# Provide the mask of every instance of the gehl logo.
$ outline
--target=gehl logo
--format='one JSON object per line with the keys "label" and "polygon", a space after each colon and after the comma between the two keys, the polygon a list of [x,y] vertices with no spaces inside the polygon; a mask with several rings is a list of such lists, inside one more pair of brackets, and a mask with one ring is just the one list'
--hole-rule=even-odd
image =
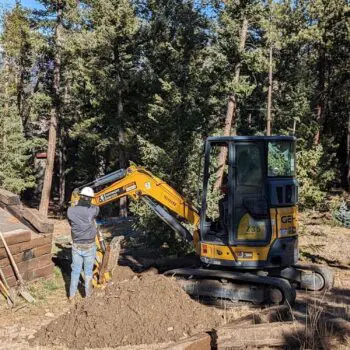
{"label": "gehl logo", "polygon": [[288,215],[286,216],[282,216],[281,219],[282,223],[292,223],[293,221],[293,217],[292,215]]}

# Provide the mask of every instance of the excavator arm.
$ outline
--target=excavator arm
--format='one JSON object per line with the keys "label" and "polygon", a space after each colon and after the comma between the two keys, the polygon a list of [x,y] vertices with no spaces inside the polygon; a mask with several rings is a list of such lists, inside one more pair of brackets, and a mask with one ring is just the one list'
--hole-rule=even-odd
{"label": "excavator arm", "polygon": [[[141,200],[145,203],[165,222],[185,239],[189,242],[193,241],[197,254],[199,253],[199,225],[200,217],[198,211],[194,208],[177,192],[170,186],[160,179],[141,167],[132,166],[126,169],[122,169],[97,179],[81,187],[89,186],[95,189],[95,195],[91,203],[98,206],[102,206],[117,200],[124,196],[127,196],[134,200]],[[119,255],[120,245],[122,237],[115,237],[107,247],[101,234],[96,237],[98,249],[96,259],[96,265],[94,271],[94,286],[103,286],[105,282],[109,280]],[[74,206],[79,202],[81,186],[73,191],[71,199],[71,205]],[[177,220],[174,214],[193,226],[194,230],[193,235]]]}
{"label": "excavator arm", "polygon": [[[200,217],[198,211],[191,206],[179,193],[166,183],[146,170],[142,167],[131,166],[127,169],[122,169],[97,179],[89,184],[83,185],[95,188],[105,187],[103,189],[96,192],[94,197],[92,203],[98,206],[102,206],[119,199],[125,195],[135,200],[142,200],[164,221],[177,232],[183,236],[186,240],[192,242],[192,234],[174,217],[173,213],[188,223],[193,225],[195,230],[198,229]],[[73,204],[79,200],[80,187],[73,192],[72,199]]]}

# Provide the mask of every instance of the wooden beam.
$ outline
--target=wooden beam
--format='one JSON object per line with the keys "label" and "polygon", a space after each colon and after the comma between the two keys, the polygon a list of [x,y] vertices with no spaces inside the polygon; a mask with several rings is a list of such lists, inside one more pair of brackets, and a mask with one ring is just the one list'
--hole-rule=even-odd
{"label": "wooden beam", "polygon": [[[30,233],[31,237],[30,241],[28,241],[11,245],[9,247],[12,254],[15,255],[27,250],[37,247],[43,246],[48,244],[52,244],[52,234],[45,234],[41,235],[33,233]],[[0,259],[8,257],[5,248],[0,248]]]}
{"label": "wooden beam", "polygon": [[39,232],[44,233],[52,233],[54,229],[54,226],[52,222],[43,216],[41,215],[37,209],[28,208],[24,208],[23,215],[23,217],[39,231]]}
{"label": "wooden beam", "polygon": [[[39,257],[43,255],[51,253],[52,248],[52,244],[51,243],[42,246],[25,250],[19,253],[20,254],[13,255],[15,262],[18,263],[32,259]],[[8,257],[6,257],[0,259],[0,267],[5,267],[11,264],[9,260]]]}
{"label": "wooden beam", "polygon": [[249,325],[241,327],[235,324],[230,327],[227,325],[218,328],[215,335],[217,344],[217,350],[226,349],[256,348],[263,347],[280,347],[288,345],[291,346],[294,338],[298,342],[298,337],[295,337],[305,331],[305,325],[297,322],[275,322],[271,323],[266,323],[253,325]]}
{"label": "wooden beam", "polygon": [[200,333],[193,336],[184,339],[177,342],[173,345],[166,347],[166,349],[173,350],[210,350],[211,348],[211,337],[206,333]]}
{"label": "wooden beam", "polygon": [[[40,278],[48,277],[49,276],[53,273],[54,265],[55,264],[51,263],[47,265],[46,265],[33,270],[28,270],[26,273],[26,277],[25,281],[28,282],[36,281]],[[8,283],[10,287],[12,287],[16,286],[17,282],[17,280],[15,276],[10,276],[12,277],[7,278],[7,283]]]}
{"label": "wooden beam", "polygon": [[[23,279],[28,280],[28,272],[32,270],[38,269],[51,263],[52,263],[52,259],[51,252],[50,254],[46,254],[36,258],[18,263],[17,266],[23,278]],[[9,278],[14,275],[14,271],[13,270],[12,265],[5,266],[7,267],[2,268],[2,270],[6,278]]]}
{"label": "wooden beam", "polygon": [[11,192],[4,189],[0,189],[0,201],[6,205],[19,205],[21,204],[19,196]]}
{"label": "wooden beam", "polygon": [[[17,230],[9,231],[3,233],[5,239],[8,246],[12,246],[11,245],[30,241],[31,237],[31,232],[27,230],[19,229]],[[0,238],[0,248],[5,248],[4,247],[4,245],[1,239]]]}

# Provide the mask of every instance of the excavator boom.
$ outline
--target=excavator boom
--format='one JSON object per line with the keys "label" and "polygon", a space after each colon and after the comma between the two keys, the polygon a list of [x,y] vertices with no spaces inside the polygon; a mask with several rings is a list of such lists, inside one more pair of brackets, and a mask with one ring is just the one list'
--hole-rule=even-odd
{"label": "excavator boom", "polygon": [[[189,242],[193,242],[193,235],[179,221],[174,215],[193,225],[195,233],[197,232],[199,224],[200,218],[198,211],[185,200],[182,196],[166,183],[146,170],[142,167],[131,166],[127,169],[122,169],[97,179],[85,185],[94,188],[106,187],[96,193],[91,204],[102,206],[119,199],[122,197],[127,196],[135,200],[141,200],[145,203],[165,222]],[[73,192],[72,199],[73,203],[78,201],[80,188],[78,188]]]}

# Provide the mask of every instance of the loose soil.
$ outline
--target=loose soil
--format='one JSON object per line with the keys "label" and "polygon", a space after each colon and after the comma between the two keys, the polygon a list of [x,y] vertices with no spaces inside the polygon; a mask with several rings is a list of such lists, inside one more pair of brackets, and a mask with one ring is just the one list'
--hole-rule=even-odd
{"label": "loose soil", "polygon": [[113,284],[110,284],[104,293],[98,293],[91,298],[75,305],[68,313],[61,316],[39,331],[36,336],[34,342],[41,345],[49,346],[63,344],[71,348],[98,347],[114,347],[126,345],[146,344],[171,341],[175,341],[202,331],[207,331],[222,323],[222,319],[216,310],[200,304],[189,297],[175,281],[162,275],[147,274],[141,275],[136,275],[127,267],[118,267],[117,273],[114,275]]}
{"label": "loose soil", "polygon": [[[97,290],[92,299],[84,300],[79,296],[75,305],[67,304],[66,289],[69,284],[69,276],[56,266],[55,274],[45,281],[39,281],[29,286],[30,291],[37,301],[35,304],[28,304],[19,298],[15,309],[9,310],[4,300],[0,296],[0,349],[26,349],[31,347],[54,350],[87,346],[101,348],[105,345],[139,343],[149,342],[153,343],[179,339],[200,330],[209,329],[218,323],[240,322],[240,318],[245,316],[259,319],[261,308],[252,309],[246,305],[224,310],[204,306],[192,300],[170,279],[166,279],[157,273],[172,267],[191,266],[192,262],[180,257],[175,260],[168,256],[165,261],[162,254],[143,254],[144,248],[135,246],[125,247],[119,262],[127,263],[136,271],[143,271],[151,266],[158,268],[137,274],[127,267],[121,267],[116,270],[113,283],[104,291]],[[324,295],[298,291],[296,304],[293,310],[293,317],[297,319],[308,317],[308,324],[318,333],[314,320],[320,314],[329,315],[350,321],[350,230],[343,227],[335,226],[332,221],[316,213],[308,213],[300,215],[299,243],[302,260],[331,266],[335,276],[335,285],[331,292]],[[69,256],[69,228],[65,222],[60,221],[55,224],[55,252],[63,254],[65,245]],[[331,335],[336,341],[333,345],[322,348],[350,349],[350,343]],[[301,341],[300,348],[319,349],[323,347],[309,346]],[[74,345],[75,332],[78,332],[79,344]],[[144,316],[143,311],[152,316]],[[299,339],[300,333],[294,336]],[[149,334],[155,332],[154,337]]]}

